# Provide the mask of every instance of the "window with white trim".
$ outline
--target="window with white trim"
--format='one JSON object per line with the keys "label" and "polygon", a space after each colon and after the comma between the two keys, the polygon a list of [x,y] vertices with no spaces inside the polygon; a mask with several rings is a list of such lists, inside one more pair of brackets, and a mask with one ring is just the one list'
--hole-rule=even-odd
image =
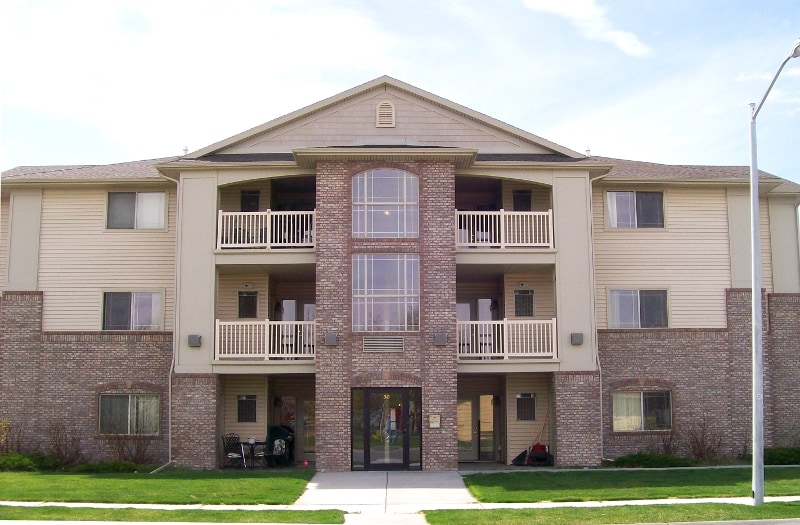
{"label": "window with white trim", "polygon": [[111,229],[165,229],[166,192],[108,192],[106,228]]}
{"label": "window with white trim", "polygon": [[419,185],[417,176],[402,170],[389,168],[381,168],[360,173],[353,177],[352,198],[352,209],[353,237],[360,238],[417,238],[419,229]]}
{"label": "window with white trim", "polygon": [[99,433],[110,435],[147,435],[151,436],[159,434],[159,418],[160,396],[156,394],[99,394]]}
{"label": "window with white trim", "polygon": [[664,228],[663,192],[641,191],[608,191],[607,195],[608,225],[612,228]]}
{"label": "window with white trim", "polygon": [[161,292],[143,291],[133,292],[126,291],[122,292],[104,292],[103,297],[103,315],[102,330],[162,330],[163,310],[163,297]]}
{"label": "window with white trim", "polygon": [[352,260],[352,280],[353,330],[371,332],[394,331],[419,331],[420,292],[419,283],[419,256],[415,254],[355,254]]}
{"label": "window with white trim", "polygon": [[610,290],[609,297],[608,316],[609,328],[619,328],[623,329],[634,328],[668,328],[668,317],[667,290],[628,290]]}
{"label": "window with white trim", "polygon": [[672,428],[672,414],[671,391],[623,391],[612,393],[613,432],[620,432],[656,430],[667,430]]}

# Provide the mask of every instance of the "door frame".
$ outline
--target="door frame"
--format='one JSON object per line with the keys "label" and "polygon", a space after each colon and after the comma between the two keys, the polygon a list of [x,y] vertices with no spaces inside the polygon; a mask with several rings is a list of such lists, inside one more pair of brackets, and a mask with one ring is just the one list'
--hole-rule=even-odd
{"label": "door frame", "polygon": [[[356,440],[355,421],[351,422],[351,469],[369,471],[412,470],[411,463],[411,447],[412,435],[411,428],[416,426],[419,437],[419,449],[420,455],[422,448],[420,406],[415,408],[416,424],[411,421],[412,414],[410,409],[411,393],[416,390],[421,405],[421,387],[353,387],[351,391],[351,413],[354,418],[358,417],[353,407],[356,391],[362,392],[363,397],[360,418],[362,435],[358,436],[363,444],[363,467],[357,468],[354,461],[354,447]],[[371,442],[370,435],[372,427],[370,423],[371,405],[370,398],[376,394],[386,395],[399,394],[401,398],[400,413],[400,420],[396,422],[399,432],[398,437],[402,437],[402,461],[393,463],[382,463],[372,464],[371,459]],[[414,466],[413,470],[422,469],[422,458],[419,457],[419,466]]]}

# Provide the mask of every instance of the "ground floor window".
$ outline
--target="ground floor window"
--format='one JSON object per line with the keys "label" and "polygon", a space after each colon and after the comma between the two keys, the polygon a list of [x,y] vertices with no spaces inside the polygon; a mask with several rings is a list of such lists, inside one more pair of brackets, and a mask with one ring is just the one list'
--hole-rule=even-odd
{"label": "ground floor window", "polygon": [[613,431],[618,432],[652,430],[669,430],[672,426],[671,391],[637,391],[635,392],[616,392],[612,393],[613,409]]}
{"label": "ground floor window", "polygon": [[158,394],[101,394],[99,402],[99,433],[114,435],[159,435],[159,413],[160,399]]}

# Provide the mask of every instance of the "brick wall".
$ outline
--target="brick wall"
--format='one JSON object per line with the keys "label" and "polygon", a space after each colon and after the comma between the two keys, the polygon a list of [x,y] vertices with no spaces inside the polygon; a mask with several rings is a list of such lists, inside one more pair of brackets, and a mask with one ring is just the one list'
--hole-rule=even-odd
{"label": "brick wall", "polygon": [[797,382],[800,377],[800,294],[773,294],[768,297],[767,311],[769,316],[766,347],[769,351],[765,352],[764,367],[769,372],[765,376],[765,420],[770,431],[765,437],[766,442],[779,446],[800,446],[800,418],[797,411],[800,406],[800,387]]}
{"label": "brick wall", "polygon": [[[749,290],[733,289],[727,291],[727,308],[728,328],[721,329],[600,330],[598,340],[603,382],[603,420],[604,456],[611,458],[644,450],[662,450],[668,436],[658,432],[613,432],[611,393],[617,390],[668,390],[672,391],[673,423],[679,453],[688,454],[686,440],[692,432],[721,442],[721,453],[735,456],[751,450],[752,393],[751,294]],[[800,396],[795,382],[800,366],[796,343],[800,338],[800,294],[770,295],[764,304],[764,346],[765,446],[780,444],[797,435],[796,410]]]}
{"label": "brick wall", "polygon": [[195,469],[214,469],[221,466],[221,432],[218,417],[218,404],[220,393],[220,379],[218,374],[174,374],[172,379],[172,461],[178,466]]}
{"label": "brick wall", "polygon": [[154,393],[161,395],[160,436],[147,439],[147,452],[155,462],[162,463],[167,461],[168,403],[168,379],[172,348],[172,334],[164,332],[141,332],[119,333],[97,332],[41,332],[41,318],[43,299],[42,292],[5,292],[0,299],[0,416],[21,429],[21,449],[49,453],[56,432],[65,431],[69,437],[77,438],[86,460],[116,460],[119,441],[98,436],[98,402],[100,393]]}
{"label": "brick wall", "polygon": [[[316,321],[321,340],[331,330],[338,335],[337,346],[318,346],[316,364],[317,428],[326,430],[318,433],[316,447],[317,469],[339,471],[350,470],[350,395],[352,387],[422,387],[424,422],[429,414],[441,415],[441,427],[437,429],[423,428],[423,468],[429,470],[457,469],[456,416],[455,288],[454,213],[455,206],[454,187],[455,173],[453,164],[421,163],[390,164],[327,162],[317,165],[317,258]],[[420,253],[421,316],[419,332],[391,334],[404,336],[405,346],[402,353],[367,353],[362,350],[362,334],[352,332],[351,302],[353,253]],[[375,240],[353,239],[351,223],[351,178],[356,174],[375,167],[395,167],[416,174],[420,182],[420,230],[426,234],[418,239],[385,239]],[[448,346],[433,346],[433,331],[448,332]]]}
{"label": "brick wall", "polygon": [[554,408],[555,444],[551,451],[555,454],[555,466],[593,466],[598,464],[601,453],[600,418],[600,409],[598,401],[600,392],[600,376],[596,373],[574,372],[555,372],[554,377],[553,390],[555,399]]}

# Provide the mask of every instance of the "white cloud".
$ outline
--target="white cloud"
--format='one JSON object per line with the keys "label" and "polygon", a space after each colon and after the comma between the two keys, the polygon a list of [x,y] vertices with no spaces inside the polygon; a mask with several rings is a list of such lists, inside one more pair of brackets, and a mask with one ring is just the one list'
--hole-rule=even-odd
{"label": "white cloud", "polygon": [[590,40],[610,43],[623,52],[631,56],[642,57],[650,55],[653,51],[633,33],[614,29],[606,14],[606,9],[596,4],[595,0],[571,0],[567,1],[555,0],[523,0],[524,5],[533,10],[545,12],[566,18],[577,28],[584,37]]}

